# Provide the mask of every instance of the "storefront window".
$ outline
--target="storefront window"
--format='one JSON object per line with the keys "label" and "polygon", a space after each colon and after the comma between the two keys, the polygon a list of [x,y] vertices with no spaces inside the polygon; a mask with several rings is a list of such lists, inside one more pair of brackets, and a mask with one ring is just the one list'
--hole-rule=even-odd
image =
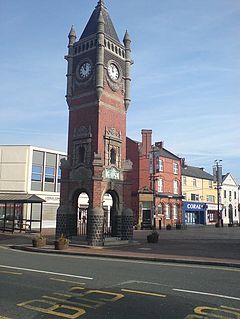
{"label": "storefront window", "polygon": [[4,226],[5,211],[5,204],[0,204],[0,228],[3,228]]}
{"label": "storefront window", "polygon": [[208,221],[211,222],[216,222],[217,220],[217,214],[218,214],[216,210],[208,210],[207,214],[208,218]]}

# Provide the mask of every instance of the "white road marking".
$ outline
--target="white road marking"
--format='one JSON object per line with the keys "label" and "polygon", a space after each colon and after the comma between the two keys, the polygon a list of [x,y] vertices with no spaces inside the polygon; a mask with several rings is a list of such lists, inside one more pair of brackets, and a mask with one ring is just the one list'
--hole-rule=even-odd
{"label": "white road marking", "polygon": [[60,282],[64,282],[73,284],[82,285],[86,285],[86,283],[79,282],[67,280],[56,278],[48,278],[51,280]]}
{"label": "white road marking", "polygon": [[121,282],[117,284],[109,286],[109,288],[114,287],[127,285],[132,284],[144,284],[153,285],[160,286],[171,287],[171,285],[164,284],[153,282],[143,281],[133,280],[129,280],[127,281]]}
{"label": "white road marking", "polygon": [[1,268],[5,268],[19,270],[31,272],[41,273],[55,275],[66,277],[78,278],[83,279],[89,280],[93,280],[93,278],[91,277],[80,276],[76,275],[68,274],[53,272],[46,271],[40,270],[30,269],[26,268],[16,267],[10,266],[0,265]]}
{"label": "white road marking", "polygon": [[124,259],[107,257],[83,256],[77,256],[71,255],[73,256],[65,255],[57,255],[60,257],[67,258],[71,257],[72,258],[82,259],[93,260],[97,260],[103,262],[110,262],[108,261],[116,262],[119,264],[120,262],[124,263],[145,264],[153,265],[158,266],[177,267],[184,268],[208,269],[213,270],[236,272],[240,272],[240,268],[229,267],[223,266],[217,266],[205,265],[177,263],[173,262],[152,261],[138,260]]}
{"label": "white road marking", "polygon": [[222,295],[216,294],[205,292],[194,291],[181,289],[173,289],[171,290],[182,292],[196,294],[211,296],[222,298],[235,300],[239,300],[240,302],[240,298],[231,296]]}
{"label": "white road marking", "polygon": [[0,273],[8,274],[17,275],[22,275],[22,273],[16,272],[6,271],[4,270],[0,270]]}
{"label": "white road marking", "polygon": [[121,291],[129,293],[138,294],[144,295],[148,295],[152,296],[165,298],[166,296],[167,295],[160,294],[149,292],[134,290],[125,289],[121,289]]}
{"label": "white road marking", "polygon": [[[97,256],[71,255],[66,255],[56,254],[55,253],[54,258],[69,258],[76,259],[95,260],[104,262],[108,262],[110,261],[115,262],[119,264],[120,262],[125,263],[146,264],[158,266],[176,267],[185,268],[207,269],[217,270],[222,271],[236,272],[240,272],[240,268],[229,267],[223,266],[217,266],[205,265],[177,263],[172,262],[154,261],[137,260],[125,259],[106,257]],[[16,250],[15,252],[23,254],[36,254],[35,252],[27,251]],[[47,253],[40,253],[39,251],[38,255],[51,256],[51,254]],[[3,248],[0,245],[0,249]]]}

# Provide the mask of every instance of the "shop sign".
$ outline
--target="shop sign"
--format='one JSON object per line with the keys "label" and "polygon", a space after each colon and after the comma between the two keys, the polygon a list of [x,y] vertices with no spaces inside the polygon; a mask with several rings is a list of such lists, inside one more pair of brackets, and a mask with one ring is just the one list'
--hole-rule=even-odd
{"label": "shop sign", "polygon": [[189,202],[185,202],[184,205],[185,210],[195,210],[193,211],[199,210],[203,210],[207,208],[207,205],[203,203],[197,203]]}
{"label": "shop sign", "polygon": [[[208,206],[208,210],[217,210],[218,208],[217,204],[209,204]],[[222,205],[220,203],[219,207],[220,211],[222,209]]]}

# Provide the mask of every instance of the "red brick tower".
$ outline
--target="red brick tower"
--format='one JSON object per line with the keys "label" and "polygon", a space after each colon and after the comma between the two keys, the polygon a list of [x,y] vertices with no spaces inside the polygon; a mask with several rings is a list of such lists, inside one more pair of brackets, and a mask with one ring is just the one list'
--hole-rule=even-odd
{"label": "red brick tower", "polygon": [[87,235],[89,245],[103,245],[103,230],[104,216],[102,204],[105,193],[111,194],[113,201],[111,212],[112,235],[125,239],[131,238],[132,211],[129,209],[131,192],[128,180],[128,173],[131,168],[131,162],[126,160],[126,115],[130,100],[130,68],[132,63],[130,46],[131,41],[127,32],[124,37],[123,44],[120,42],[104,2],[99,0],[78,42],[75,31],[72,26],[69,34],[68,55],[65,57],[68,63],[67,82],[67,93],[66,98],[69,109],[68,159],[62,163],[61,198],[57,216],[57,236],[62,233],[68,236],[77,235],[77,199],[82,192],[87,193],[89,200]]}

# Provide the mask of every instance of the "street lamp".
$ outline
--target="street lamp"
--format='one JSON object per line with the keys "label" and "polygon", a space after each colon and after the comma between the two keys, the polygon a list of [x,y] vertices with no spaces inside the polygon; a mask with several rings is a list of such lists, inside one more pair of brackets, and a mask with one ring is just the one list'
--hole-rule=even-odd
{"label": "street lamp", "polygon": [[222,166],[221,164],[222,160],[216,160],[214,161],[213,172],[214,182],[217,183],[217,202],[218,220],[218,226],[220,226],[221,219],[220,208],[220,193],[222,181]]}
{"label": "street lamp", "polygon": [[151,155],[152,164],[151,162],[150,164],[150,169],[151,177],[150,177],[152,182],[153,200],[153,214],[154,230],[156,227],[156,182],[156,176],[155,178],[156,170],[156,149],[154,145],[152,148]]}

